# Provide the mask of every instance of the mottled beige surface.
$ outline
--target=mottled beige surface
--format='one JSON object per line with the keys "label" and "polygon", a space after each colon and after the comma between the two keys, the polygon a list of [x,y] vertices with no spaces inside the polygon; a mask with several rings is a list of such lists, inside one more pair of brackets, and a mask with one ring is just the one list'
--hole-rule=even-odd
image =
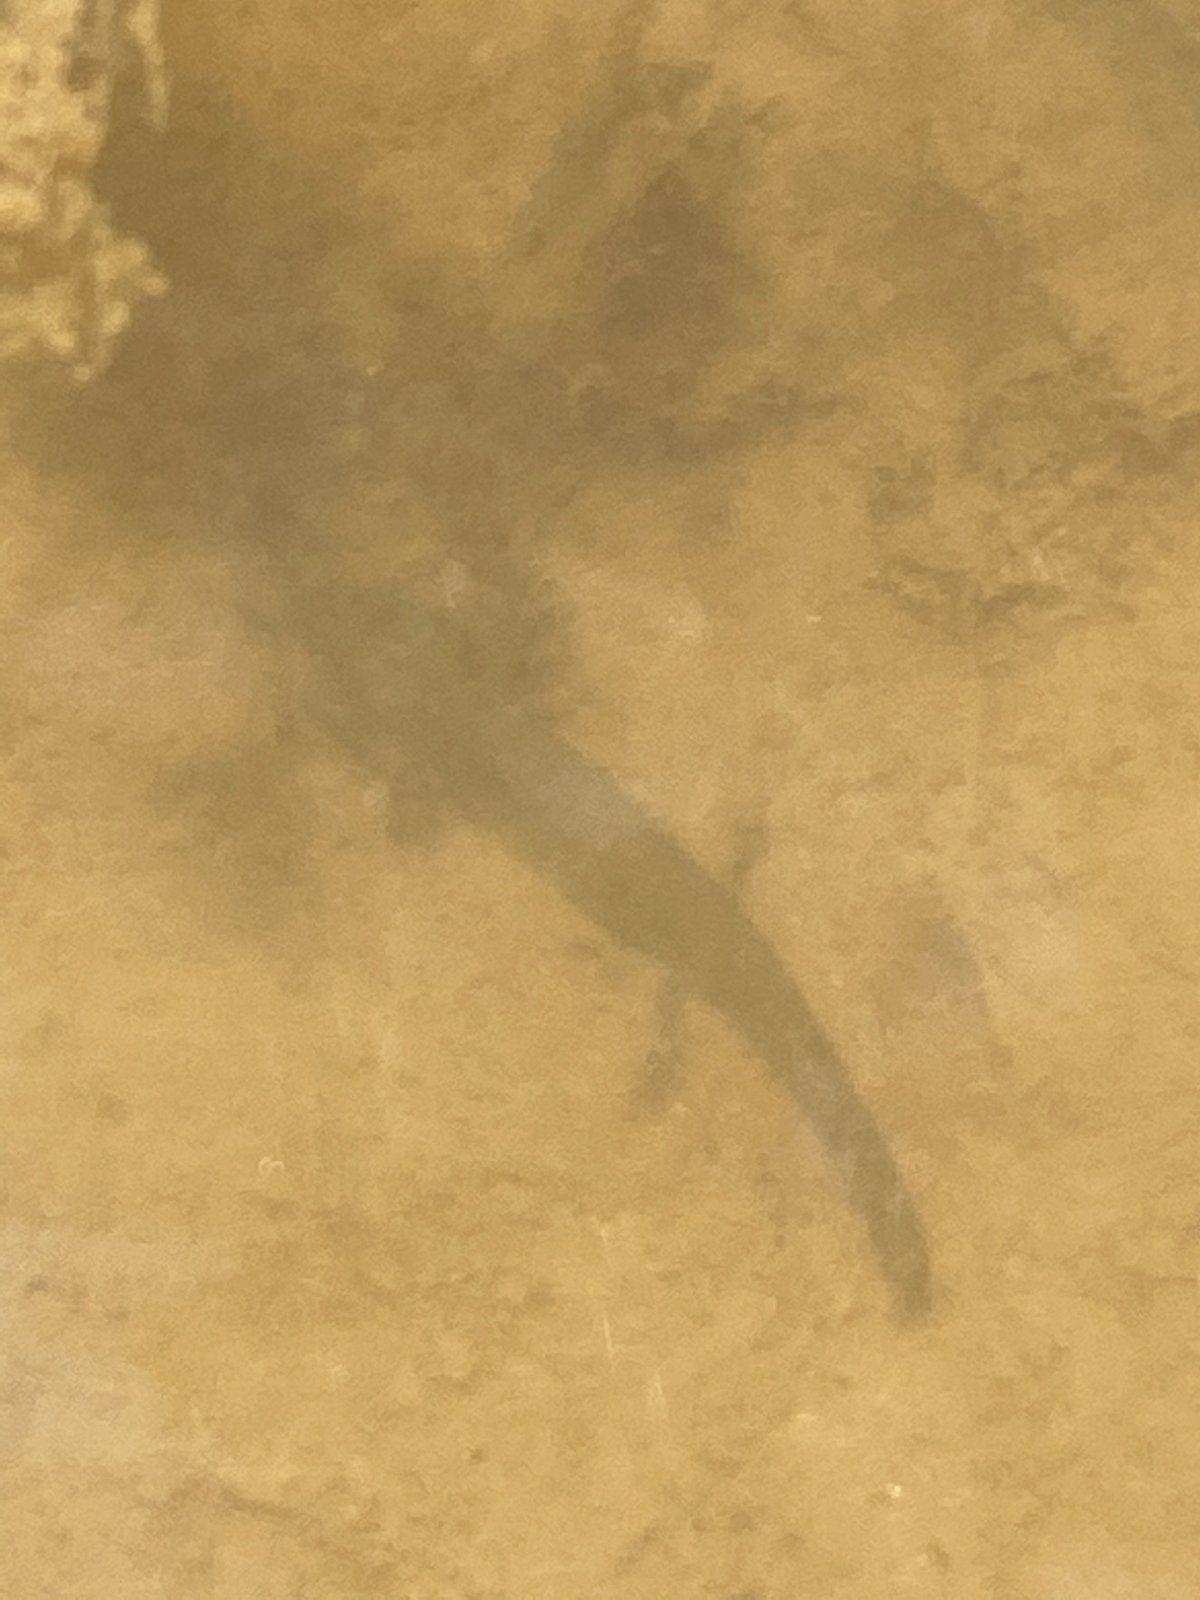
{"label": "mottled beige surface", "polygon": [[166,288],[141,242],[117,231],[93,180],[107,137],[115,95],[119,93],[127,109],[135,95],[141,116],[160,129],[165,119],[165,78],[159,40],[157,0],[6,0],[0,10],[0,362],[6,366],[48,360],[64,364],[82,381],[102,371],[130,321],[133,306]]}
{"label": "mottled beige surface", "polygon": [[[800,1600],[1186,1600],[1200,1592],[1197,1035],[1200,1030],[1200,559],[1194,534],[1200,461],[1200,8],[1191,0],[810,4],[174,0],[165,7],[174,114],[167,138],[119,120],[101,175],[117,221],[164,262],[172,294],[141,312],[112,372],[79,395],[38,379],[16,401],[3,504],[3,1132],[0,1592],[7,1600]],[[797,1104],[685,984],[594,924],[501,829],[474,826],[424,743],[439,714],[459,739],[471,713],[386,611],[394,598],[463,629],[472,679],[506,705],[543,710],[741,897],[825,1022],[911,1184],[933,1246],[934,1315],[899,1327],[861,1230]]]}

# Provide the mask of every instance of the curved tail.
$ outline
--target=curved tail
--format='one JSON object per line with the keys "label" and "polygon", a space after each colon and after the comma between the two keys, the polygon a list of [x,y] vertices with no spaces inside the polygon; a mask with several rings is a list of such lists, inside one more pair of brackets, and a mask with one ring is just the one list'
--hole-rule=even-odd
{"label": "curved tail", "polygon": [[[718,882],[602,768],[591,762],[538,717],[504,702],[465,637],[431,614],[394,595],[386,597],[387,625],[367,632],[391,641],[392,650],[374,649],[365,683],[352,672],[342,687],[349,707],[357,707],[358,734],[348,709],[339,720],[340,737],[369,752],[370,764],[385,772],[415,757],[435,770],[446,799],[460,815],[507,841],[591,920],[614,939],[674,971],[697,996],[718,1012],[792,1094],[824,1150],[867,1234],[897,1310],[905,1318],[920,1317],[932,1308],[932,1280],[928,1245],[917,1210],[885,1137],[792,976],[728,887]],[[334,630],[333,638],[355,637],[351,630]]]}
{"label": "curved tail", "polygon": [[912,1320],[930,1312],[933,1293],[929,1247],[917,1209],[881,1128],[855,1089],[845,1067],[792,976],[729,889],[718,882],[627,794],[607,770],[595,765],[551,731],[509,721],[463,749],[461,724],[454,759],[442,763],[458,808],[507,839],[577,907],[615,939],[677,972],[697,996],[716,1010],[791,1093],[818,1138],[865,1230],[899,1316]]}

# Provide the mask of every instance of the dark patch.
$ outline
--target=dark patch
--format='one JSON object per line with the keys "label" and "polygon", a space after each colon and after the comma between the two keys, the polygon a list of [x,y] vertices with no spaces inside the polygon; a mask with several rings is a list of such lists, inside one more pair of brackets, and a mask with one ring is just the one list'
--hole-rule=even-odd
{"label": "dark patch", "polygon": [[82,93],[87,91],[112,70],[113,37],[120,24],[114,20],[112,8],[98,0],[83,0],[76,15],[75,24],[65,49],[65,78],[67,87],[73,92]]}
{"label": "dark patch", "polygon": [[[609,73],[564,135],[518,226],[514,258],[519,265],[560,251],[576,262],[575,296],[539,334],[547,367],[561,374],[560,421],[573,418],[584,463],[598,455],[617,471],[739,454],[821,413],[828,402],[791,359],[784,370],[767,370],[744,389],[705,400],[705,385],[729,353],[762,348],[761,305],[771,297],[759,264],[741,248],[729,219],[737,214],[742,183],[771,133],[773,108],[753,110],[727,102],[701,118],[700,96],[713,77],[709,63],[657,64],[638,59],[636,34],[610,58]],[[663,152],[630,197],[607,214],[593,209],[623,151],[635,162],[657,149]]]}
{"label": "dark patch", "polygon": [[127,1102],[119,1096],[104,1091],[98,1096],[96,1104],[96,1115],[101,1120],[117,1126],[123,1126],[128,1123],[130,1116],[130,1109]]}
{"label": "dark patch", "polygon": [[928,459],[917,456],[901,466],[882,465],[876,468],[869,503],[873,518],[884,523],[906,520],[923,514],[930,507],[935,483],[935,473]]}
{"label": "dark patch", "polygon": [[[621,470],[636,438],[650,456],[687,456],[722,441],[741,449],[798,414],[800,386],[774,377],[720,418],[705,417],[695,398],[714,361],[746,335],[747,304],[762,288],[724,226],[750,124],[731,110],[711,119],[679,156],[660,163],[627,214],[599,231],[578,303],[533,353],[492,335],[484,309],[449,305],[437,282],[414,273],[394,293],[395,334],[385,371],[369,384],[345,357],[328,304],[330,263],[344,239],[332,191],[261,153],[232,115],[186,82],[177,86],[177,121],[154,185],[120,185],[130,230],[151,238],[176,283],[173,300],[142,320],[106,379],[50,408],[65,445],[28,415],[23,439],[48,470],[90,476],[91,494],[112,493],[150,538],[210,538],[253,550],[268,570],[274,621],[308,654],[313,688],[300,743],[318,729],[396,791],[400,818],[453,816],[497,834],[616,942],[663,966],[724,1018],[794,1098],[831,1162],[903,1316],[926,1313],[932,1296],[928,1247],[911,1198],[883,1135],[797,985],[728,888],[715,880],[603,770],[565,743],[544,713],[553,666],[550,617],[534,580],[536,543],[579,485],[601,470]],[[191,859],[197,885],[225,885],[265,943],[306,905],[303,863],[309,825],[291,790],[287,743],[190,770],[158,794],[160,810],[180,821],[181,859]],[[350,581],[334,534],[364,474],[414,490],[469,580],[458,606],[435,602],[436,572],[403,583]],[[609,362],[596,416],[586,420],[568,401],[579,373],[600,351]],[[688,92],[688,83],[650,76],[660,105]]]}
{"label": "dark patch", "polygon": [[909,316],[924,328],[932,305],[937,307],[940,327],[953,333],[956,351],[965,365],[975,368],[1009,349],[1013,328],[1019,326],[1024,335],[1049,324],[1044,296],[1031,279],[1023,252],[999,234],[991,217],[973,198],[951,184],[929,177],[897,196],[897,217],[887,242],[887,266],[899,293],[889,312],[897,321]]}
{"label": "dark patch", "polygon": [[697,375],[736,339],[751,275],[729,239],[720,208],[707,203],[684,165],[671,163],[652,179],[628,216],[620,219],[594,247],[593,264],[607,284],[598,318],[598,342],[628,383],[636,383],[649,409],[672,413],[685,401]]}

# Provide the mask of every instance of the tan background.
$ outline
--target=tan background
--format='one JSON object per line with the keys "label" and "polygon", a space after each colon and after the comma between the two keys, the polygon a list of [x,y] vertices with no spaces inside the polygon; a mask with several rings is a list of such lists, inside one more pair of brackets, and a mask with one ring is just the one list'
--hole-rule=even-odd
{"label": "tan background", "polygon": [[[627,1597],[1182,1600],[1200,1591],[1197,1285],[1198,775],[1200,324],[1195,307],[1200,7],[1172,3],[593,5],[175,0],[164,19],[175,108],[166,138],[119,118],[102,178],[118,218],[153,245],[173,289],[142,312],[111,373],[78,395],[34,381],[16,409],[3,549],[3,1405],[0,1591],[16,1600],[483,1600]],[[933,1241],[939,1303],[932,1324],[902,1331],[794,1105],[699,1004],[675,1018],[660,975],[591,926],[414,770],[390,814],[379,775],[328,733],[321,668],[294,622],[296,582],[348,573],[452,607],[515,700],[537,700],[741,893],[827,1022],[909,1174]],[[350,637],[371,672],[381,643]]]}

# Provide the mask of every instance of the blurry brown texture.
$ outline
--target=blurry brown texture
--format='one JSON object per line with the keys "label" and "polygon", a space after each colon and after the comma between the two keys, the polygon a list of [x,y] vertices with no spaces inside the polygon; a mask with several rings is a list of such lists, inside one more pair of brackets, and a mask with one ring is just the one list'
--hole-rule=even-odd
{"label": "blurry brown texture", "polygon": [[[18,1600],[563,1600],[797,1600],[1185,1600],[1200,1590],[1197,1132],[1200,558],[1192,555],[1200,439],[1200,323],[1194,315],[1200,14],[1192,0],[987,0],[938,6],[437,0],[165,0],[160,24],[170,115],[147,113],[145,59],[123,57],[84,177],[113,237],[142,241],[161,293],[124,298],[132,319],[93,364],[28,348],[5,394],[0,857],[4,933],[0,1593]],[[928,1247],[929,1313],[898,1319],[911,1264]]]}

